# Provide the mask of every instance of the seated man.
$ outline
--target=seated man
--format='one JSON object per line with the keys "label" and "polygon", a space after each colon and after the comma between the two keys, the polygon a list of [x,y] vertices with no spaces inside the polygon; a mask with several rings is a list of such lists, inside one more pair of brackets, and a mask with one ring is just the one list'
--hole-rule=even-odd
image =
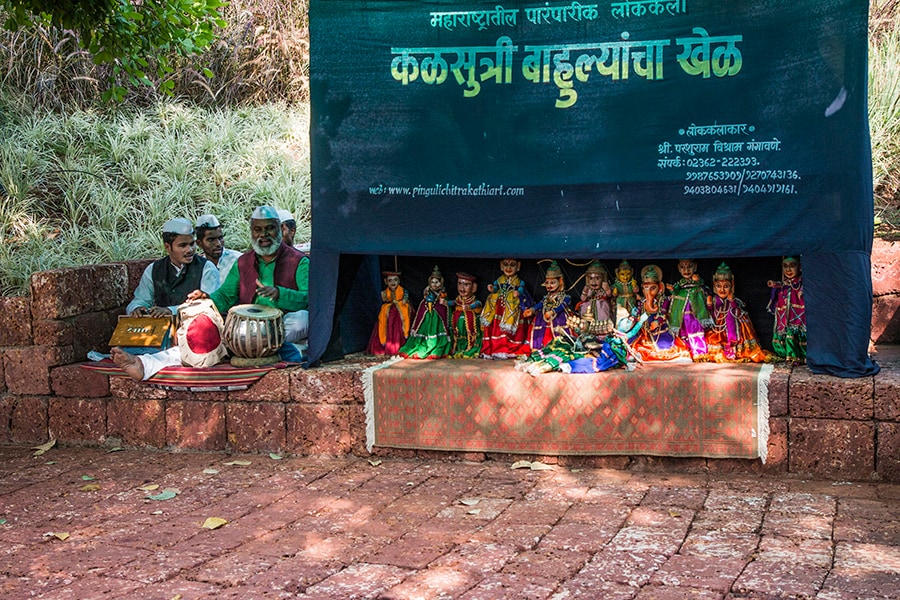
{"label": "seated man", "polygon": [[[263,304],[281,309],[284,313],[285,341],[305,345],[308,329],[308,285],[309,259],[284,242],[278,212],[271,206],[259,206],[252,214],[250,223],[251,231],[251,250],[242,254],[238,260],[236,269],[231,269],[219,288],[209,295],[223,316],[233,306],[239,304]],[[201,292],[196,292],[190,297],[197,298],[206,296]]]}
{"label": "seated man", "polygon": [[[221,225],[217,217],[211,214],[206,214],[199,217],[195,223],[195,228],[197,243],[205,258],[213,263],[218,268],[220,283],[224,281],[230,269],[241,253],[224,247],[224,233]],[[204,290],[211,293],[211,290]]]}
{"label": "seated man", "polygon": [[294,244],[295,235],[297,230],[296,225],[296,221],[293,216],[289,211],[282,209],[277,209],[278,215],[281,222],[281,227],[283,240],[286,245],[291,246],[308,256],[310,249],[310,243],[306,243]]}
{"label": "seated man", "polygon": [[[252,249],[241,255],[219,288],[210,294],[201,289],[189,294],[188,300],[210,297],[222,316],[233,306],[240,304],[263,304],[284,310],[285,343],[296,344],[294,355],[304,350],[308,331],[308,281],[309,259],[283,243],[277,210],[269,206],[259,206],[252,214],[250,223]],[[177,347],[163,352],[135,357],[115,348],[111,352],[113,361],[134,379],[146,380],[165,366],[181,365],[181,357]]]}
{"label": "seated man", "polygon": [[155,261],[147,266],[135,291],[133,300],[128,304],[126,311],[129,315],[136,316],[164,317],[174,315],[177,311],[177,306],[185,301],[189,293],[198,289],[211,294],[219,285],[219,273],[214,264],[201,257],[195,255],[194,242],[194,230],[189,220],[182,218],[175,218],[166,222],[163,227],[162,239],[167,256]]}

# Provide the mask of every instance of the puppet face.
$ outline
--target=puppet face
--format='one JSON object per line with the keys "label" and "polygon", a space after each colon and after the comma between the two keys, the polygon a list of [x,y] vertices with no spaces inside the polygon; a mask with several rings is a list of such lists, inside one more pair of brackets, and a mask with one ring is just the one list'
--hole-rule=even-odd
{"label": "puppet face", "polygon": [[782,265],[783,277],[786,279],[792,279],[800,275],[800,265],[798,260],[794,258],[788,258],[783,261]]}
{"label": "puppet face", "polygon": [[642,284],[642,288],[644,296],[649,299],[654,299],[658,295],[659,291],[659,283],[653,282],[646,282]]}
{"label": "puppet face", "polygon": [[696,268],[696,263],[691,260],[681,260],[678,264],[678,270],[682,277],[686,279],[690,279],[694,275]]}
{"label": "puppet face", "polygon": [[520,262],[514,259],[503,259],[500,263],[500,268],[505,276],[510,277],[514,275],[519,271],[520,267]]}
{"label": "puppet face", "polygon": [[400,278],[396,275],[392,275],[385,278],[385,283],[387,287],[391,290],[396,290],[400,283]]}
{"label": "puppet face", "polygon": [[733,290],[733,282],[728,280],[716,280],[713,284],[714,292],[719,298],[726,299],[732,294]]}
{"label": "puppet face", "polygon": [[458,279],[457,284],[457,288],[459,296],[464,297],[468,297],[474,294],[477,288],[475,282],[465,279]]}
{"label": "puppet face", "polygon": [[600,273],[588,273],[586,277],[586,282],[588,287],[593,290],[599,290],[601,287],[602,279],[603,279]]}
{"label": "puppet face", "polygon": [[428,282],[429,288],[433,291],[440,291],[443,287],[443,280],[441,277],[433,276],[429,278],[429,284]]}
{"label": "puppet face", "polygon": [[623,283],[627,283],[631,281],[633,277],[633,272],[631,268],[624,268],[616,270],[617,279]]}
{"label": "puppet face", "polygon": [[543,285],[549,294],[560,290],[562,286],[562,278],[556,277],[547,277]]}

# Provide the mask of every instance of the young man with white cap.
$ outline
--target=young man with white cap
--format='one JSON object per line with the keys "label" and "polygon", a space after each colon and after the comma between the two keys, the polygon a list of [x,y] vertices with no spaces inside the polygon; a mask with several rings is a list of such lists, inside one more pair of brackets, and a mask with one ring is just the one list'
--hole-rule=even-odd
{"label": "young man with white cap", "polygon": [[278,215],[281,222],[282,235],[284,243],[289,246],[292,246],[303,254],[308,256],[310,249],[310,243],[305,243],[295,244],[294,241],[297,228],[295,219],[291,212],[283,209],[277,209]]}
{"label": "young man with white cap", "polygon": [[194,241],[194,230],[190,220],[183,218],[175,218],[166,222],[163,227],[162,239],[167,256],[153,262],[144,271],[132,299],[125,310],[129,315],[158,317],[173,316],[177,311],[177,307],[187,299],[188,294],[198,289],[207,292],[213,292],[219,285],[219,273],[214,264],[195,254]]}
{"label": "young man with white cap", "polygon": [[204,257],[215,265],[219,272],[220,283],[225,279],[230,269],[241,253],[224,247],[224,233],[221,224],[214,214],[204,214],[195,221],[195,231],[198,245],[202,252]]}

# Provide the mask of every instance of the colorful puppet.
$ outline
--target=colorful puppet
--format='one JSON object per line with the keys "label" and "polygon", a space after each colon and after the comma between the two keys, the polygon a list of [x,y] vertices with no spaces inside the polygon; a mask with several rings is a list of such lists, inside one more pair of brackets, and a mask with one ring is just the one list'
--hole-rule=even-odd
{"label": "colorful puppet", "polygon": [[367,347],[367,352],[371,354],[392,356],[397,355],[400,349],[406,341],[410,330],[410,317],[411,309],[408,299],[408,293],[400,284],[401,272],[383,271],[385,287],[381,294],[382,298],[382,305],[374,328]]}
{"label": "colorful puppet", "polygon": [[585,278],[585,285],[581,294],[581,300],[577,307],[580,317],[586,321],[600,322],[609,321],[612,325],[613,315],[613,292],[609,283],[607,269],[598,261],[593,261],[587,268]]}
{"label": "colorful puppet", "polygon": [[773,336],[773,347],[776,355],[795,363],[805,363],[807,334],[806,330],[805,303],[803,290],[800,259],[792,256],[786,256],[782,262],[782,280],[778,282],[770,280],[767,285],[771,288],[771,297],[767,308],[775,317]]}
{"label": "colorful puppet", "polygon": [[616,322],[630,314],[636,306],[638,301],[640,288],[638,283],[633,276],[633,270],[627,260],[622,260],[615,270],[616,279],[612,284],[612,292],[615,299],[616,307]]}
{"label": "colorful puppet", "polygon": [[534,303],[518,275],[522,263],[515,259],[505,258],[500,261],[500,268],[503,274],[488,287],[489,294],[480,318],[483,330],[482,357],[489,359],[506,359],[529,354],[531,350],[527,339],[528,331],[528,324],[522,313]]}
{"label": "colorful puppet", "polygon": [[481,354],[482,346],[482,331],[478,320],[483,305],[475,296],[477,289],[477,281],[474,276],[464,272],[457,272],[457,297],[449,303],[452,308],[452,312],[450,324],[452,344],[451,353],[452,358],[476,358]]}
{"label": "colorful puppet", "polygon": [[668,313],[669,326],[673,334],[684,340],[694,361],[708,360],[708,350],[706,340],[706,331],[713,323],[708,310],[710,295],[702,279],[696,272],[698,264],[692,259],[681,259],[677,265],[682,278],[673,285],[667,285],[667,289],[671,292]]}
{"label": "colorful puppet", "polygon": [[448,310],[444,280],[439,268],[435,266],[428,279],[428,284],[423,292],[423,298],[418,307],[407,342],[400,348],[399,355],[405,358],[424,359],[434,359],[446,357],[450,354],[451,344],[449,329]]}
{"label": "colorful puppet", "polygon": [[713,324],[707,333],[708,348],[711,359],[717,362],[771,362],[774,357],[760,347],[753,325],[742,301],[734,296],[734,277],[730,268],[723,261],[713,274],[713,285],[712,312]]}
{"label": "colorful puppet", "polygon": [[557,262],[553,261],[546,271],[545,281],[542,285],[546,290],[545,296],[538,303],[524,311],[523,315],[527,318],[533,318],[530,335],[530,343],[532,351],[542,348],[558,335],[557,328],[566,328],[567,318],[571,304],[571,297],[566,293],[563,274]]}
{"label": "colorful puppet", "polygon": [[656,265],[651,264],[644,267],[641,272],[642,282],[642,297],[638,302],[638,313],[644,321],[632,344],[633,349],[646,361],[660,361],[679,360],[690,361],[690,352],[683,340],[671,332],[667,318],[667,308],[661,269]]}

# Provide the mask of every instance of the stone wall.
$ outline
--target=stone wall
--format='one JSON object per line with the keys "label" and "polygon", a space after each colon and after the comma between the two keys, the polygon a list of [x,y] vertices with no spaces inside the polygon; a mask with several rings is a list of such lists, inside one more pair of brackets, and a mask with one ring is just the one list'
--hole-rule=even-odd
{"label": "stone wall", "polygon": [[875,240],[872,253],[873,311],[871,339],[877,344],[900,344],[900,242],[888,242],[881,240]]}
{"label": "stone wall", "polygon": [[[36,445],[55,437],[59,443],[233,452],[281,452],[299,455],[367,455],[361,375],[375,360],[355,356],[314,369],[291,368],[272,371],[247,390],[227,392],[163,391],[122,378],[111,378],[79,367],[89,350],[108,351],[107,341],[148,260],[37,273],[32,278],[31,296],[0,298],[0,443]],[[896,308],[880,330],[878,359],[884,369],[876,376],[850,380],[814,375],[805,367],[777,366],[770,383],[770,435],[767,464],[746,460],[633,457],[532,457],[568,465],[580,464],[625,469],[656,469],[779,474],[836,479],[900,481],[900,347],[883,346],[900,316]],[[390,456],[420,456],[478,460],[494,458],[508,460],[510,456],[382,449],[375,454]],[[894,290],[875,298],[900,298],[897,267],[874,267],[877,290]]]}

